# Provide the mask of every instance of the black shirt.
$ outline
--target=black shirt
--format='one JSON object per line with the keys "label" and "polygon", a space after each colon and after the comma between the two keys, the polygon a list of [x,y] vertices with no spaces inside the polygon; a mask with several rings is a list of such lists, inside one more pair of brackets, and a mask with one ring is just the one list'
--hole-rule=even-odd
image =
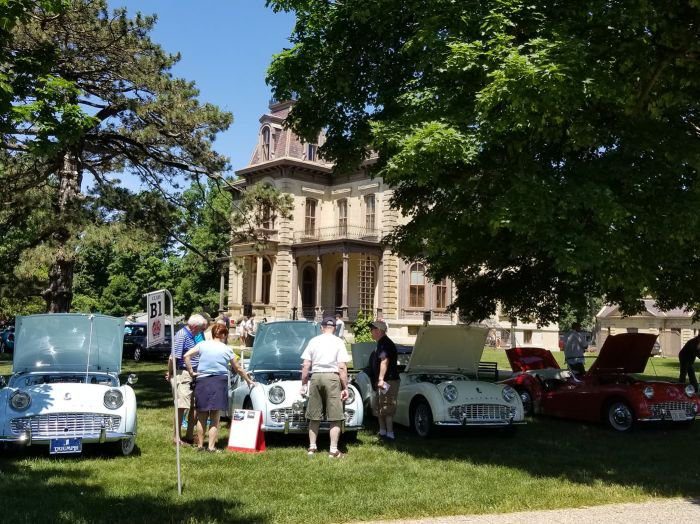
{"label": "black shirt", "polygon": [[376,385],[379,377],[380,367],[381,362],[384,358],[388,358],[388,366],[384,377],[384,381],[395,380],[399,380],[399,376],[397,360],[397,350],[393,341],[386,335],[385,335],[377,341],[377,349],[371,353],[369,360],[369,364],[367,372],[370,377],[373,389],[376,389]]}
{"label": "black shirt", "polygon": [[695,359],[700,356],[700,336],[696,336],[687,341],[681,350],[679,354],[679,361],[691,364],[694,363]]}

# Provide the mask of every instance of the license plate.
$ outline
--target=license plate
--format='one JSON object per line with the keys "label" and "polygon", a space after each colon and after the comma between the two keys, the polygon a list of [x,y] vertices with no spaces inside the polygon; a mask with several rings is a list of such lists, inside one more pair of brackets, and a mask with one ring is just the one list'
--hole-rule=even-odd
{"label": "license plate", "polygon": [[687,419],[686,412],[683,410],[671,410],[670,412],[672,421],[684,421]]}
{"label": "license plate", "polygon": [[60,454],[81,453],[82,449],[82,438],[58,438],[56,439],[51,439],[50,444],[50,454]]}

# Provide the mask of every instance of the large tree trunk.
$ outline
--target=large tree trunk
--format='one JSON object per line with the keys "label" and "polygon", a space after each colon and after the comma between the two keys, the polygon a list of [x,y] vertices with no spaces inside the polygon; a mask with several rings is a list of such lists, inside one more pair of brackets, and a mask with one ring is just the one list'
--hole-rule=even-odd
{"label": "large tree trunk", "polygon": [[49,280],[48,287],[43,294],[49,313],[70,312],[73,295],[73,281],[75,261],[75,256],[69,244],[72,232],[72,224],[79,220],[80,213],[79,208],[82,200],[80,191],[81,177],[79,166],[79,157],[75,152],[69,151],[64,156],[63,167],[59,174],[59,183],[60,181],[56,218],[56,229],[52,237],[56,243],[56,254],[49,272]]}

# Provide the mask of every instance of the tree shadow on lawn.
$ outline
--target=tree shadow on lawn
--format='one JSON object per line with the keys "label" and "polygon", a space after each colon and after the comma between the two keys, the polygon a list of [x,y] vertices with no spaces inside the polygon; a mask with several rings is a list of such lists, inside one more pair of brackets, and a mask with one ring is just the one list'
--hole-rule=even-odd
{"label": "tree shadow on lawn", "polygon": [[[62,467],[61,460],[38,469],[2,458],[0,462],[0,491],[3,495],[2,521],[19,523],[54,522],[118,522],[122,521],[137,522],[269,522],[269,517],[245,509],[246,505],[239,501],[214,497],[196,498],[177,495],[177,487],[173,478],[163,480],[172,485],[172,496],[152,497],[145,491],[139,495],[121,496],[109,493],[101,487],[96,485],[84,471]],[[105,467],[119,467],[118,462],[105,462]]]}
{"label": "tree shadow on lawn", "polygon": [[518,427],[514,433],[490,429],[464,430],[460,428],[443,429],[437,436],[429,440],[419,439],[400,426],[395,449],[419,458],[450,460],[464,460],[476,464],[495,465],[519,469],[537,477],[553,477],[588,485],[597,481],[607,484],[637,486],[654,495],[697,497],[700,493],[700,463],[697,452],[697,445],[700,435],[700,427],[687,428],[663,426],[642,427],[629,434],[618,434],[601,425],[543,418],[528,420],[527,425]]}
{"label": "tree shadow on lawn", "polygon": [[164,371],[139,371],[135,371],[138,378],[138,382],[132,386],[136,395],[138,409],[152,409],[173,408],[173,400],[170,386],[164,377]]}

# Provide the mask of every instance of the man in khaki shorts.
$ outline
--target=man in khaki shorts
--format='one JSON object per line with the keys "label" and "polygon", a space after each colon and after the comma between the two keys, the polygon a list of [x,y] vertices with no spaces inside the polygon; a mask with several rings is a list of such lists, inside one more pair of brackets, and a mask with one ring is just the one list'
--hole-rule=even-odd
{"label": "man in khaki shorts", "polygon": [[306,415],[309,422],[309,443],[308,454],[313,456],[317,451],[317,438],[322,418],[325,412],[325,418],[330,424],[330,445],[329,458],[339,458],[344,455],[337,449],[341,430],[340,423],[344,418],[343,402],[348,398],[348,380],[346,363],[350,360],[343,341],[334,335],[335,329],[335,319],[331,317],[324,317],[321,325],[322,333],[310,340],[301,357],[303,361],[302,376],[302,396],[308,392],[309,398]]}

